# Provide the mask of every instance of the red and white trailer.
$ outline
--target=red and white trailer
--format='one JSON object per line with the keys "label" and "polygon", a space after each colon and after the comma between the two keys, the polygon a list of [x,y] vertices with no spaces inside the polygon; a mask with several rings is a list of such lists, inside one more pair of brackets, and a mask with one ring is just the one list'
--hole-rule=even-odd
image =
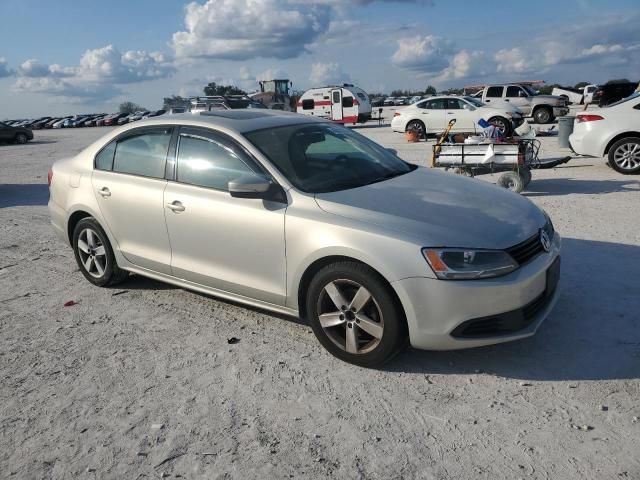
{"label": "red and white trailer", "polygon": [[367,121],[371,118],[372,107],[367,93],[363,90],[350,84],[345,84],[341,86],[329,86],[307,90],[299,99],[297,103],[297,113],[325,118],[344,124],[352,124],[363,123]]}

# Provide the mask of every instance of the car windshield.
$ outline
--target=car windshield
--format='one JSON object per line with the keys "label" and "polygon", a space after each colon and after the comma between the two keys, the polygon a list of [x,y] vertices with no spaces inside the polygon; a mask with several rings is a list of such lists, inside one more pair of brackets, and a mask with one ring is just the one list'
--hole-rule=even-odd
{"label": "car windshield", "polygon": [[636,92],[631,95],[616,102],[607,105],[607,109],[613,106],[619,105],[626,102],[634,100],[640,98],[640,92]]}
{"label": "car windshield", "polygon": [[255,131],[245,133],[246,138],[262,152],[295,187],[302,191],[310,193],[320,193],[337,191],[360,187],[408,173],[418,167],[405,162],[389,151],[363,136],[344,127],[330,124],[299,124]]}
{"label": "car windshield", "polygon": [[481,107],[485,106],[485,104],[477,99],[472,97],[466,96],[462,98],[464,98],[465,102],[466,101],[477,107]]}

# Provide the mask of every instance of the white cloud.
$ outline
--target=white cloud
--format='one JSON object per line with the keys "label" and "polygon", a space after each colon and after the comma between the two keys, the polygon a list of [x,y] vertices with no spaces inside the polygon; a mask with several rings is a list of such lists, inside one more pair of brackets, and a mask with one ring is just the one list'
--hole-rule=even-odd
{"label": "white cloud", "polygon": [[351,78],[349,74],[345,73],[338,63],[320,63],[322,62],[312,64],[309,79],[312,85],[316,87],[333,84],[334,85],[351,82]]}
{"label": "white cloud", "polygon": [[496,52],[494,56],[494,59],[496,63],[496,70],[498,73],[513,74],[519,74],[528,73],[541,68],[540,61],[534,61],[529,53],[518,47],[515,47],[510,49],[502,49]]}
{"label": "white cloud", "polygon": [[4,57],[0,57],[0,78],[7,77],[13,75],[14,72],[10,69],[9,68],[6,60]]}
{"label": "white cloud", "polygon": [[312,5],[293,0],[209,0],[203,4],[192,2],[186,6],[185,23],[186,31],[174,32],[171,44],[178,58],[214,58],[239,60],[260,57],[272,57],[282,59],[297,57],[305,51],[305,47],[328,28],[332,9],[327,5]]}
{"label": "white cloud", "polygon": [[437,74],[443,71],[448,65],[448,58],[454,53],[453,42],[444,38],[432,35],[425,36],[416,36],[398,39],[398,47],[391,59],[393,64],[404,69],[415,71],[424,74]]}
{"label": "white cloud", "polygon": [[118,95],[122,92],[118,85],[140,82],[168,77],[176,70],[166,56],[158,52],[128,51],[123,54],[111,44],[104,47],[85,51],[76,67],[65,67],[55,64],[49,66],[33,59],[23,62],[18,69],[14,90],[19,92],[40,93],[80,99],[89,99],[104,100]]}
{"label": "white cloud", "polygon": [[494,69],[493,64],[483,51],[475,51],[461,50],[452,57],[449,64],[435,80],[442,82],[450,80],[455,80],[471,78],[478,78],[488,76]]}

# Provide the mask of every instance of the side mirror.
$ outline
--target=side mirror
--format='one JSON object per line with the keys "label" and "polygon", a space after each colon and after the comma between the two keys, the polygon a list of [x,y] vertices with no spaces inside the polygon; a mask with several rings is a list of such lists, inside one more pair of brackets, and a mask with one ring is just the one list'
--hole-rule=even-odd
{"label": "side mirror", "polygon": [[282,203],[286,203],[286,196],[284,191],[281,187],[270,180],[262,176],[254,174],[248,174],[236,179],[228,182],[228,189],[231,196],[236,198],[259,199],[274,201]]}

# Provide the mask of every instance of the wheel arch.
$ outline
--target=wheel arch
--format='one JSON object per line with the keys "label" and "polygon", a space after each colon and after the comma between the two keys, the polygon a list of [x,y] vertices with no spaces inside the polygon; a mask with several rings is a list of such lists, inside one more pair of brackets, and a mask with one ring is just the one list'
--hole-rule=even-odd
{"label": "wheel arch", "polygon": [[87,211],[83,210],[75,210],[69,217],[67,224],[67,236],[70,244],[73,245],[73,233],[78,222],[84,218],[90,217],[95,218],[92,214]]}
{"label": "wheel arch", "polygon": [[406,121],[404,130],[406,132],[410,123],[415,122],[421,123],[423,126],[425,136],[427,133],[427,125],[423,119],[413,117]]}
{"label": "wheel arch", "polygon": [[317,259],[307,266],[302,275],[298,284],[297,299],[299,316],[305,319],[307,315],[306,306],[306,294],[311,281],[316,274],[323,268],[334,263],[345,262],[352,262],[361,264],[373,270],[375,274],[379,277],[388,288],[396,303],[396,305],[406,325],[406,314],[404,306],[398,294],[394,288],[384,275],[377,269],[366,262],[356,258],[346,255],[329,255]]}
{"label": "wheel arch", "polygon": [[617,135],[612,138],[607,144],[603,153],[603,155],[607,155],[611,147],[617,142],[625,138],[640,138],[640,132],[634,131],[627,131],[629,132],[624,132]]}

